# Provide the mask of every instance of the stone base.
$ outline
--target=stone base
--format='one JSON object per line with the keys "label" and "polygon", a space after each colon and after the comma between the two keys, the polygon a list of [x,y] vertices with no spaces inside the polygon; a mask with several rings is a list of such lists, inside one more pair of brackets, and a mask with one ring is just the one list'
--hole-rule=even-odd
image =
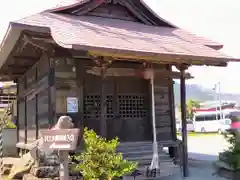
{"label": "stone base", "polygon": [[[22,179],[23,180],[59,180],[59,177],[53,178],[40,178],[33,176],[35,175],[29,174],[25,174]],[[82,180],[82,177],[72,176],[71,177],[70,175],[69,180]]]}
{"label": "stone base", "polygon": [[222,161],[219,160],[213,163],[213,164],[216,169],[217,172],[215,173],[218,175],[221,177],[222,177],[233,180],[240,180],[240,169],[238,170],[234,170],[226,163]]}
{"label": "stone base", "polygon": [[59,166],[45,166],[39,167],[33,166],[31,169],[30,174],[31,174],[36,177],[41,178],[47,178],[45,177],[52,178],[57,177],[59,174]]}
{"label": "stone base", "polygon": [[[30,174],[31,174],[36,177],[41,178],[54,178],[59,176],[59,166],[43,166],[39,167],[37,166],[33,166],[31,169]],[[71,165],[69,165],[69,170],[70,176],[81,176],[80,172],[74,171],[73,166]]]}
{"label": "stone base", "polygon": [[18,156],[18,152],[16,147],[17,139],[17,130],[15,129],[3,129],[3,134],[1,135],[3,135],[2,139],[3,137],[3,156],[6,157],[16,157]]}

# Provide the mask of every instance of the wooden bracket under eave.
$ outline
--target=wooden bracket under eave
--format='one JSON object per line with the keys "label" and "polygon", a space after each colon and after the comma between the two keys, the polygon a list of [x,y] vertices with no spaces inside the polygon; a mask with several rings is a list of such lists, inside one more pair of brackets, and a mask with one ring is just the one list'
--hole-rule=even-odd
{"label": "wooden bracket under eave", "polygon": [[[145,78],[144,74],[149,70],[147,69],[141,69],[123,68],[114,68],[108,67],[110,68],[106,68],[104,72],[105,76],[109,76],[124,77],[129,77],[133,76],[135,77],[137,76]],[[170,71],[169,71],[162,69],[154,69],[154,74],[157,75],[164,77],[170,77],[174,79],[179,79],[180,77],[180,72]],[[97,76],[101,76],[102,69],[100,68],[102,67],[92,67],[91,69],[87,70],[87,73],[92,74]],[[189,79],[194,78],[189,74],[191,73],[184,73],[184,75],[185,79]]]}

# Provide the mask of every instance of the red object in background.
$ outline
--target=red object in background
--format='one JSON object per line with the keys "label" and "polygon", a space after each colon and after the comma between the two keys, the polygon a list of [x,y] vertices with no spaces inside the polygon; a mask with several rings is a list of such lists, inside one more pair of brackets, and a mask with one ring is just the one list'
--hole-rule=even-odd
{"label": "red object in background", "polygon": [[[203,112],[216,111],[216,107],[212,107],[214,108],[204,108],[196,109],[193,111],[198,112]],[[222,110],[227,109],[234,109],[235,105],[231,104],[227,105],[222,106]],[[218,108],[219,110],[219,107]]]}
{"label": "red object in background", "polygon": [[231,129],[240,129],[240,122],[232,122],[231,125]]}

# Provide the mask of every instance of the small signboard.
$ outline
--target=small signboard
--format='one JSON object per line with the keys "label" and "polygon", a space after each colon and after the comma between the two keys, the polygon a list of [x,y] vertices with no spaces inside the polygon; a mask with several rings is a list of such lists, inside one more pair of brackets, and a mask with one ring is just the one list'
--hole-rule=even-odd
{"label": "small signboard", "polygon": [[77,145],[79,134],[80,129],[62,129],[58,130],[42,130],[41,133],[43,138],[43,142],[42,147],[46,149],[62,150],[66,151],[70,151],[75,149]]}
{"label": "small signboard", "polygon": [[78,112],[78,98],[74,97],[67,97],[67,112],[70,113],[74,113]]}

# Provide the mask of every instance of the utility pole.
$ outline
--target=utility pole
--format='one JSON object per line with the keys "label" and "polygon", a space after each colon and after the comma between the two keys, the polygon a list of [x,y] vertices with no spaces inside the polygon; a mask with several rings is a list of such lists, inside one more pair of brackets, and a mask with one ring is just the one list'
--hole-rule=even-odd
{"label": "utility pole", "polygon": [[220,119],[220,120],[223,119],[222,109],[221,94],[221,87],[220,82],[217,82],[214,86],[213,90],[215,90],[215,97],[216,101],[218,101],[219,106],[217,104],[216,109],[216,120],[218,120],[218,107],[219,107]]}
{"label": "utility pole", "polygon": [[[214,100],[217,101],[218,101],[217,92],[217,84],[214,84],[214,89],[213,87],[214,93]],[[216,120],[218,120],[218,106],[216,106]]]}
{"label": "utility pole", "polygon": [[218,95],[220,107],[219,111],[220,109],[220,119],[223,119],[222,108],[221,95],[221,86],[219,81],[218,84]]}

